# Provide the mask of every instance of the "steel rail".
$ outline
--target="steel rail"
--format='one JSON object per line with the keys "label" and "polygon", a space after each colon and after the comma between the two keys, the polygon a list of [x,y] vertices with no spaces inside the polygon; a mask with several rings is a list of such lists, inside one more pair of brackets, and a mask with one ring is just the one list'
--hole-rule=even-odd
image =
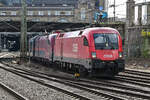
{"label": "steel rail", "polygon": [[[81,79],[80,78],[80,82],[83,82],[92,84],[96,85],[95,84],[97,85],[113,87],[117,88],[124,89],[137,92],[137,91],[140,92],[147,94],[149,93],[150,95],[150,91],[141,90],[130,86],[118,84],[120,85],[117,84],[114,84],[110,82],[105,82],[107,81],[103,82],[93,82],[89,80]],[[29,75],[37,76],[40,74],[43,75],[50,77],[54,77],[56,76],[52,76],[48,74],[40,73],[35,71],[35,72],[28,71],[29,73],[33,73]],[[66,81],[74,81],[71,79],[67,79],[63,77],[56,77],[62,79]],[[109,90],[110,89],[105,89],[105,88],[98,86],[100,87],[95,87],[95,89],[98,88],[96,89],[101,88],[102,89],[111,91],[111,89]],[[43,78],[49,79],[49,78],[41,76],[38,76]],[[132,91],[131,93],[127,93],[133,95]],[[35,73],[38,74],[38,75],[34,75]],[[55,80],[57,79],[53,80],[51,81],[57,81]],[[127,92],[124,92],[125,95]],[[25,74],[29,74],[27,73],[25,72]],[[112,92],[116,92],[114,91],[116,90],[112,91]],[[100,80],[103,81],[105,80]],[[120,91],[115,91],[118,92]],[[108,83],[110,84],[107,84]]]}
{"label": "steel rail", "polygon": [[21,100],[30,100],[28,99],[17,92],[12,89],[1,82],[0,81],[0,86],[6,90],[18,99]]}
{"label": "steel rail", "polygon": [[119,79],[123,78],[121,79],[127,79],[133,81],[139,82],[148,83],[150,84],[150,79],[149,79],[142,77],[135,76],[125,75],[118,75],[120,76],[116,76],[116,78],[121,78]]}
{"label": "steel rail", "polygon": [[[128,92],[128,94],[126,90],[126,92],[114,90],[106,88],[94,86],[85,85],[85,84],[76,83],[75,85],[78,85],[76,84],[88,87],[91,87],[97,89],[95,88],[99,89],[97,88],[104,90],[108,90],[106,91],[110,90],[109,91],[120,93],[119,92],[123,94],[129,95],[133,96],[131,95],[135,95],[137,97],[143,97],[145,99],[150,98],[150,96],[143,94],[137,94],[132,92]],[[140,90],[137,92],[141,91],[145,93],[147,92],[150,93],[148,91]],[[62,82],[63,84],[67,84],[69,83],[65,83],[61,81],[57,80],[58,82]],[[137,91],[139,89],[131,89],[129,90],[133,90]],[[71,86],[73,86],[74,83],[72,82]],[[79,88],[86,89],[82,87],[81,87]],[[53,80],[51,81],[57,81],[55,80],[57,79]],[[94,92],[97,94],[99,93]],[[103,85],[105,85],[104,82]],[[19,70],[21,70],[20,68]],[[44,76],[43,78],[45,78]],[[49,79],[48,77],[47,79]],[[117,87],[116,85],[115,87]],[[89,91],[88,89],[87,91]],[[93,92],[92,90],[91,92]],[[71,83],[71,82],[70,81],[70,83]],[[107,83],[107,85],[108,85],[108,84]],[[111,86],[112,86],[112,85],[111,84]],[[113,84],[113,86],[114,86],[114,85]],[[129,89],[129,88],[128,87],[128,89]]]}
{"label": "steel rail", "polygon": [[[99,95],[103,95],[101,96],[109,98],[112,99],[123,100],[126,98],[119,97],[109,93],[106,93],[95,91],[86,87],[81,86],[76,84],[70,83],[63,81],[60,80],[55,78],[56,79],[52,78],[51,78],[39,75],[38,74],[28,73],[28,76],[29,75],[33,75],[31,76],[43,78],[56,82],[71,86],[76,88],[84,90],[89,92],[92,93]],[[8,68],[3,68],[4,69],[18,75],[31,80],[34,81],[38,82],[36,80],[26,76],[25,76],[21,74],[26,74],[27,76],[27,73],[21,72],[16,71],[18,70],[6,69]],[[49,84],[44,83],[44,86],[46,84],[47,85]],[[1,69],[2,67],[0,65],[0,67]],[[41,81],[40,84],[42,84]]]}
{"label": "steel rail", "polygon": [[48,87],[48,88],[52,88],[61,92],[69,95],[77,98],[83,100],[90,100],[92,99],[85,96],[81,95],[80,95],[76,93],[70,92],[70,91],[59,88],[56,86],[51,85],[39,80],[26,76],[28,75],[22,74],[21,74],[11,69],[3,68],[1,65],[0,68],[15,74],[22,77],[30,80],[42,85]]}
{"label": "steel rail", "polygon": [[125,73],[137,75],[142,76],[150,77],[150,72],[144,72],[132,70],[127,70],[126,68]]}
{"label": "steel rail", "polygon": [[146,87],[150,87],[150,84],[147,84],[143,82],[138,82],[134,80],[126,78],[122,78],[118,77],[114,79],[116,80],[115,81],[125,82],[128,83],[142,86]]}

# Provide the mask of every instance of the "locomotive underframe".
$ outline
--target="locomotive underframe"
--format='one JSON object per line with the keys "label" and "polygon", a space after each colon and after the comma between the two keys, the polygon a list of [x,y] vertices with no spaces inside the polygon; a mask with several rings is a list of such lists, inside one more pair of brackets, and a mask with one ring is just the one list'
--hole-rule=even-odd
{"label": "locomotive underframe", "polygon": [[91,72],[92,76],[112,76],[116,75],[120,72],[123,72],[125,68],[124,60],[123,59],[119,59],[112,61],[102,61],[98,59],[92,59],[91,64],[92,67],[89,69],[88,70],[90,74]]}
{"label": "locomotive underframe", "polygon": [[78,66],[71,66],[73,67],[77,67],[78,69],[79,70],[80,70],[79,67],[80,66],[81,69],[82,67],[82,72],[80,74],[84,73],[84,71],[86,71],[90,74],[92,75],[90,76],[114,76],[118,74],[119,72],[123,72],[125,67],[124,64],[124,59],[119,59],[112,61],[102,61],[98,59],[84,59],[70,58],[62,57],[64,58],[59,57],[55,57],[55,61],[62,62],[74,65],[74,64],[77,65],[78,65]]}

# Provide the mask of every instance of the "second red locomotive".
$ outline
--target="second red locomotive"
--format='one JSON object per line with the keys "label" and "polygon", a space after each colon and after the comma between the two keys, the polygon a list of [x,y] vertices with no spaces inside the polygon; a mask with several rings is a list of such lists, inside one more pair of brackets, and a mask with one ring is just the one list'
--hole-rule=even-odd
{"label": "second red locomotive", "polygon": [[[51,63],[56,63],[60,65],[61,68],[68,70],[73,70],[78,71],[81,75],[85,75],[89,74],[91,76],[113,76],[118,74],[119,72],[124,71],[124,61],[123,57],[122,40],[120,35],[118,31],[112,28],[100,27],[96,27],[94,28],[89,28],[82,30],[64,33],[60,33],[56,36],[53,38],[55,42],[52,42],[46,45],[52,45],[51,48],[48,46],[45,49],[45,54],[52,54],[45,57],[40,55],[39,57],[43,59],[43,60],[48,58],[47,57],[51,57],[48,60],[53,62]],[[33,54],[38,52],[37,48],[35,46],[37,42],[33,42],[31,41],[36,41],[37,38],[35,38],[30,41],[31,45]],[[44,39],[40,39],[43,41],[43,40],[47,41],[51,38]],[[42,44],[38,46],[42,47],[45,43]],[[34,58],[39,56],[32,56]],[[48,36],[50,37],[53,35],[52,34]],[[39,51],[39,55],[40,53],[42,51]],[[42,37],[43,36],[39,37],[42,38]]]}

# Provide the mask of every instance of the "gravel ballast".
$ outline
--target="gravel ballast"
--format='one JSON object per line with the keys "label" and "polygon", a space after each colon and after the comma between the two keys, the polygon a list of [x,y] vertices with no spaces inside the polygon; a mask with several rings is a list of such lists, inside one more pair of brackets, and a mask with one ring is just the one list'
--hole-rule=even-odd
{"label": "gravel ballast", "polygon": [[[60,92],[46,87],[39,84],[35,82],[33,82],[31,81],[16,75],[12,73],[6,71],[2,69],[0,69],[0,81],[2,82],[11,88],[18,92],[22,95],[29,99],[30,100],[73,100],[76,98],[71,98],[73,97],[67,95]],[[9,99],[6,99],[6,100],[10,100]],[[12,100],[14,99],[10,99],[11,100]],[[2,100],[4,100],[3,98]]]}
{"label": "gravel ballast", "polygon": [[16,98],[4,89],[1,87],[0,88],[0,100],[19,100]]}

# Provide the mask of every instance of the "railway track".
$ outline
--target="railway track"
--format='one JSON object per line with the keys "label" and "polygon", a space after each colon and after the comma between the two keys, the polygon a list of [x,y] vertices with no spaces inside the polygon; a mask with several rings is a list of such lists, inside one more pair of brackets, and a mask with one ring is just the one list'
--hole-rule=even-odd
{"label": "railway track", "polygon": [[19,100],[30,100],[28,99],[15,91],[7,86],[1,82],[0,83],[0,87],[1,87],[5,90],[11,94],[16,98]]}
{"label": "railway track", "polygon": [[[150,73],[146,72],[143,72],[131,70],[125,70],[125,72],[120,74],[118,74],[120,75],[115,78],[127,80],[134,81],[141,83],[150,84]],[[149,85],[148,84],[148,86],[149,86]]]}
{"label": "railway track", "polygon": [[123,74],[115,77],[118,78],[128,80],[139,82],[143,82],[144,83],[150,84],[150,78],[142,77],[129,75],[127,74]]}
{"label": "railway track", "polygon": [[77,99],[90,100],[92,99],[87,97],[86,97],[76,93],[70,92],[72,91],[65,90],[53,85],[48,84],[41,80],[29,77],[30,76],[26,74],[26,75],[22,73],[22,74],[17,72],[17,71],[10,69],[0,67],[3,69],[13,73],[27,79],[35,82],[42,85],[47,87],[50,88],[57,90],[68,95],[73,97]]}
{"label": "railway track", "polygon": [[101,96],[105,98],[114,99],[120,100],[129,99],[130,97],[134,97],[135,100],[136,98],[136,100],[141,98],[144,99],[149,99],[150,97],[149,95],[150,91],[149,91],[138,89],[137,88],[125,85],[117,84],[112,82],[106,81],[101,80],[101,82],[88,80],[86,79],[82,79],[78,82],[73,81],[69,79],[65,78],[62,79],[62,77],[53,76],[42,73],[36,72],[32,72],[34,71],[30,72],[29,70],[24,70],[16,68],[15,69],[13,72],[18,72],[15,74],[27,75],[27,74],[35,77],[38,77],[46,79],[57,82],[67,85],[77,88],[79,88],[83,90],[88,91],[91,93],[93,93]]}
{"label": "railway track", "polygon": [[131,70],[126,69],[125,72],[125,73],[137,75],[146,77],[150,77],[150,72],[143,72],[139,71]]}
{"label": "railway track", "polygon": [[[112,93],[106,93],[106,94],[102,92],[95,91],[89,88],[75,84],[68,81],[67,82],[63,80],[59,80],[53,77],[52,78],[39,75],[39,74],[32,73],[19,71],[7,68],[1,67],[0,68],[1,68],[11,72],[20,76],[28,79],[38,83],[42,85],[46,86],[50,88],[52,88],[67,94],[76,98],[83,100],[92,100],[92,99],[94,100],[95,96],[94,98],[90,98],[87,96],[81,95],[81,92],[77,93],[74,93],[70,91],[62,89],[63,88],[58,88],[58,86],[51,85],[46,83],[47,82],[42,81],[41,82],[42,78],[55,82],[56,82],[67,85],[68,86],[69,86],[82,90],[82,92],[84,91],[88,91],[90,95],[91,93],[93,97],[95,94],[98,98],[98,96],[104,99],[109,100],[107,99],[112,99],[117,100],[115,99],[120,100],[124,100],[124,98],[123,97],[119,97],[111,94]],[[32,78],[34,77],[36,77],[40,78],[40,81],[34,78]],[[28,76],[34,76],[31,78],[32,77],[30,77]]]}
{"label": "railway track", "polygon": [[124,82],[130,84],[136,85],[144,87],[150,88],[150,84],[142,82],[137,82],[136,80],[132,79],[131,80],[127,78],[122,78],[118,77],[116,78],[115,78],[113,82],[116,82],[117,81],[121,83]]}
{"label": "railway track", "polygon": [[18,58],[20,57],[16,55],[20,53],[16,52],[10,52],[12,53],[8,52],[2,52],[4,53],[0,53],[0,59],[7,59]]}

